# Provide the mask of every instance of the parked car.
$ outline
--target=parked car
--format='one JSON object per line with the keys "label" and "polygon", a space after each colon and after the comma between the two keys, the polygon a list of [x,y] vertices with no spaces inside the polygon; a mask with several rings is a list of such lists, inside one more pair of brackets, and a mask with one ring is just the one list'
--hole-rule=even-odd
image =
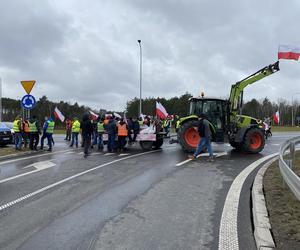
{"label": "parked car", "polygon": [[15,134],[13,128],[13,122],[2,122],[10,129],[12,136],[12,142],[14,145],[15,138]]}
{"label": "parked car", "polygon": [[0,145],[3,146],[7,145],[8,144],[12,143],[13,139],[13,137],[11,131],[11,130],[5,123],[1,122],[0,123]]}

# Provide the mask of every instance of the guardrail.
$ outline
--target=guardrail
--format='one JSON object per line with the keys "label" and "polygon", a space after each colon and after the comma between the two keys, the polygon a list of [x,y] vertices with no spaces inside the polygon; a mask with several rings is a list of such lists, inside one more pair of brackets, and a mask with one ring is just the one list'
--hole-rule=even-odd
{"label": "guardrail", "polygon": [[[284,181],[289,187],[291,191],[292,191],[299,201],[300,201],[300,180],[299,176],[296,175],[293,170],[294,169],[295,157],[295,146],[300,143],[300,136],[289,139],[289,140],[286,141],[281,145],[279,155],[279,163],[280,171]],[[288,159],[284,160],[284,156],[289,156]]]}

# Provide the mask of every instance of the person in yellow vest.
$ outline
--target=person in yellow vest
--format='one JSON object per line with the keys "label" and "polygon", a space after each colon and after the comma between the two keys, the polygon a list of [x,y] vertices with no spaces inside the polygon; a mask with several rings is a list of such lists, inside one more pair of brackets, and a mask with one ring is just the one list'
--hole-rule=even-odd
{"label": "person in yellow vest", "polygon": [[118,147],[119,151],[124,151],[126,143],[126,138],[128,135],[128,129],[127,125],[122,118],[119,123],[117,125],[118,143]]}
{"label": "person in yellow vest", "polygon": [[13,123],[13,129],[15,136],[15,149],[17,150],[21,150],[22,142],[22,124],[21,117],[18,115],[15,119]]}
{"label": "person in yellow vest", "polygon": [[54,131],[55,123],[51,117],[45,117],[45,121],[43,127],[43,134],[41,140],[41,150],[43,150],[44,144],[44,139],[47,138],[49,147],[48,151],[52,151],[52,146],[53,140],[52,136]]}
{"label": "person in yellow vest", "polygon": [[75,142],[76,148],[78,148],[78,137],[80,130],[80,123],[77,117],[75,117],[73,121],[71,130],[72,136],[72,140],[70,146],[70,147],[74,147],[73,146]]}
{"label": "person in yellow vest", "polygon": [[103,135],[105,131],[104,124],[104,118],[102,118],[98,121],[97,125],[98,141],[98,150],[103,151],[104,146],[103,145]]}
{"label": "person in yellow vest", "polygon": [[30,139],[29,146],[29,147],[32,151],[33,150],[37,151],[37,147],[39,142],[39,135],[41,134],[39,121],[38,121],[36,116],[34,114],[31,119],[28,121],[29,127],[30,136],[29,134]]}

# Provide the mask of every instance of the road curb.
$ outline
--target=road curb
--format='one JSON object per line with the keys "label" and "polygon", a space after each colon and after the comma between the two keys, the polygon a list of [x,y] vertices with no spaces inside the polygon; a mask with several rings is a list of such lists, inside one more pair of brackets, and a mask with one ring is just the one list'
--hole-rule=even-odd
{"label": "road curb", "polygon": [[252,210],[254,226],[254,236],[257,248],[257,249],[262,250],[272,249],[276,247],[271,233],[271,225],[269,219],[268,212],[266,207],[266,203],[263,191],[263,178],[266,171],[271,164],[277,160],[278,160],[278,156],[265,163],[258,172],[255,178],[252,189]]}

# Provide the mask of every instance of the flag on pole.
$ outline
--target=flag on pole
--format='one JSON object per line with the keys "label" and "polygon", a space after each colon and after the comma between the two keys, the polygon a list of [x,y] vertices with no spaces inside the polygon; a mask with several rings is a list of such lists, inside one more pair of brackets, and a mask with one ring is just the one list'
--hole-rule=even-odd
{"label": "flag on pole", "polygon": [[57,107],[55,107],[54,112],[54,116],[62,122],[64,122],[65,118],[63,114],[61,112]]}
{"label": "flag on pole", "polygon": [[122,118],[121,115],[117,114],[119,113],[114,112],[113,115],[118,118],[121,119]]}
{"label": "flag on pole", "polygon": [[156,115],[162,119],[166,119],[168,115],[167,111],[166,110],[163,105],[159,102],[156,102]]}
{"label": "flag on pole", "polygon": [[278,60],[281,59],[287,59],[294,60],[298,60],[300,56],[300,46],[288,45],[279,45],[278,54]]}
{"label": "flag on pole", "polygon": [[89,113],[91,114],[93,120],[97,120],[99,116],[100,115],[98,115],[92,111],[90,109]]}
{"label": "flag on pole", "polygon": [[273,119],[274,123],[278,125],[280,121],[279,111],[278,111],[273,115]]}
{"label": "flag on pole", "polygon": [[128,126],[127,116],[126,118],[126,113],[124,111],[124,121]]}

